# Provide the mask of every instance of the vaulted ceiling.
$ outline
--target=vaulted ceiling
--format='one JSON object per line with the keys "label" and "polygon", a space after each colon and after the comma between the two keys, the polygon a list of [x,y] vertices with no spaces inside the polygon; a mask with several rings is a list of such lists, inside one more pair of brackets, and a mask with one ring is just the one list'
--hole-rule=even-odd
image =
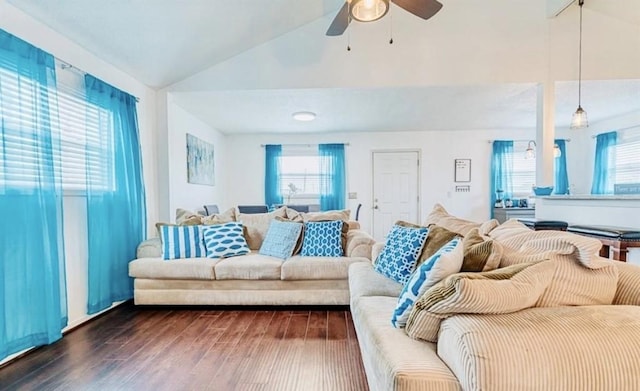
{"label": "vaulted ceiling", "polygon": [[343,0],[152,0],[67,0],[61,1],[39,0],[9,0],[9,2],[97,55],[152,87],[161,87],[169,85],[206,68],[306,24],[326,14],[335,12],[342,4]]}
{"label": "vaulted ceiling", "polygon": [[[175,102],[224,133],[251,132],[295,132],[515,128],[535,125],[536,105],[535,78],[514,83],[495,81],[510,78],[523,66],[539,69],[547,65],[534,55],[527,55],[527,49],[518,49],[523,56],[506,59],[497,51],[491,61],[509,60],[511,69],[493,72],[484,64],[486,82],[478,84],[464,82],[469,72],[478,72],[474,57],[464,61],[464,44],[479,45],[483,42],[502,40],[500,50],[516,45],[545,45],[544,41],[528,41],[530,34],[546,33],[545,23],[530,27],[531,31],[514,31],[529,18],[543,18],[572,7],[573,15],[565,11],[558,17],[568,23],[558,29],[562,34],[559,56],[566,46],[570,48],[570,63],[563,58],[555,61],[567,80],[575,80],[575,7],[570,0],[549,0],[542,6],[526,1],[441,0],[444,9],[430,21],[424,22],[396,8],[393,20],[398,39],[392,51],[387,43],[390,23],[381,21],[377,26],[361,26],[340,38],[324,38],[324,31],[344,0],[64,0],[0,0],[8,2],[69,38],[99,57],[155,88],[174,86]],[[607,105],[608,109],[589,111],[591,121],[640,109],[640,82],[623,81],[601,84],[595,82],[585,83],[583,102],[591,102],[590,107]],[[587,0],[585,6],[589,12],[606,16],[612,25],[621,24],[640,26],[640,0]],[[556,121],[558,126],[565,125],[576,103],[575,82],[566,82],[556,86]],[[318,120],[302,125],[291,120],[291,112],[305,109],[318,112]],[[446,81],[434,84],[428,76],[448,69],[462,80],[459,86]],[[610,53],[590,53],[585,54],[603,62]],[[345,47],[350,38],[355,49],[347,57]],[[602,39],[600,32],[587,32],[593,40]],[[520,40],[512,43],[504,38],[515,34]],[[208,78],[217,80],[210,86],[202,82]],[[420,62],[411,62],[420,51]],[[326,57],[333,58],[328,67]]]}

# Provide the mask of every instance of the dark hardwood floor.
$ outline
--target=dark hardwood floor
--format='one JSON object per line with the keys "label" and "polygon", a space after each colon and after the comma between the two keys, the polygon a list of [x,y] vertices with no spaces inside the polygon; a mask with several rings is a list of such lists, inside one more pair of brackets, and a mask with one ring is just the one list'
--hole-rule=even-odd
{"label": "dark hardwood floor", "polygon": [[219,308],[136,307],[130,303],[126,303],[71,332],[54,344],[40,348],[0,369],[0,390],[278,390],[358,390],[367,390],[366,380],[350,313],[346,310],[307,309]]}

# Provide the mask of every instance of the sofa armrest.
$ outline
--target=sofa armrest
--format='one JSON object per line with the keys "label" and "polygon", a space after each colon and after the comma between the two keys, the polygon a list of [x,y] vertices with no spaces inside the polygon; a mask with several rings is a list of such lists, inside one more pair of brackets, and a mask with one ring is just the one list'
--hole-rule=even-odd
{"label": "sofa armrest", "polygon": [[377,242],[372,246],[371,253],[371,259],[374,264],[375,262],[375,261],[379,255],[382,251],[384,247],[385,243],[383,242]]}
{"label": "sofa armrest", "polygon": [[162,256],[161,238],[153,238],[144,241],[139,244],[137,248],[136,255],[137,258],[157,258]]}
{"label": "sofa armrest", "polygon": [[640,267],[638,266],[622,262],[615,262],[619,272],[619,276],[616,293],[613,302],[614,305],[640,305]]}
{"label": "sofa armrest", "polygon": [[370,259],[371,255],[371,248],[375,241],[368,233],[362,230],[356,230],[349,230],[347,234],[347,238],[345,252],[345,257],[362,257]]}

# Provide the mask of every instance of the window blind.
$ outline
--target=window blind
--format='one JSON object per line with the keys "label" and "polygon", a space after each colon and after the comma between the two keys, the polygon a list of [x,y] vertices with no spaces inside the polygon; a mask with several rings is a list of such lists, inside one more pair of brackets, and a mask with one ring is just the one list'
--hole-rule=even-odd
{"label": "window blind", "polygon": [[532,191],[532,187],[536,181],[536,159],[525,159],[525,153],[528,143],[518,141],[514,142],[513,153],[511,157],[513,164],[512,180],[513,194],[521,197],[530,195]]}
{"label": "window blind", "polygon": [[621,142],[620,141],[616,147],[615,164],[615,184],[640,183],[640,138],[636,138]]}
{"label": "window blind", "polygon": [[[38,172],[42,170],[53,169],[53,167],[42,167],[40,154],[42,150],[49,150],[39,145],[42,141],[37,135],[41,128],[50,127],[52,136],[54,173],[58,174],[63,190],[81,191],[90,185],[95,189],[108,191],[113,188],[112,125],[112,115],[108,111],[86,102],[83,84],[79,75],[69,76],[70,72],[61,72],[65,77],[59,77],[56,91],[46,90],[26,74],[19,73],[15,65],[5,60],[0,60],[0,113],[5,136],[0,142],[0,163],[6,166],[0,172],[0,184],[8,188],[32,188],[40,176]],[[37,108],[48,104],[50,116],[36,116]],[[86,182],[89,177],[92,183]]]}

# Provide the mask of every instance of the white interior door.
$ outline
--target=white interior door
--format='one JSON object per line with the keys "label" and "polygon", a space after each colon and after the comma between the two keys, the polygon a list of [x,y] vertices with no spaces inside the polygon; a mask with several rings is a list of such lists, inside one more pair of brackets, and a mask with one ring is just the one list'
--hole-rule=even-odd
{"label": "white interior door", "polygon": [[419,203],[419,151],[405,151],[397,152],[375,151],[373,156],[373,237],[379,241],[383,241],[390,229],[397,220],[403,220],[409,222],[418,223]]}

